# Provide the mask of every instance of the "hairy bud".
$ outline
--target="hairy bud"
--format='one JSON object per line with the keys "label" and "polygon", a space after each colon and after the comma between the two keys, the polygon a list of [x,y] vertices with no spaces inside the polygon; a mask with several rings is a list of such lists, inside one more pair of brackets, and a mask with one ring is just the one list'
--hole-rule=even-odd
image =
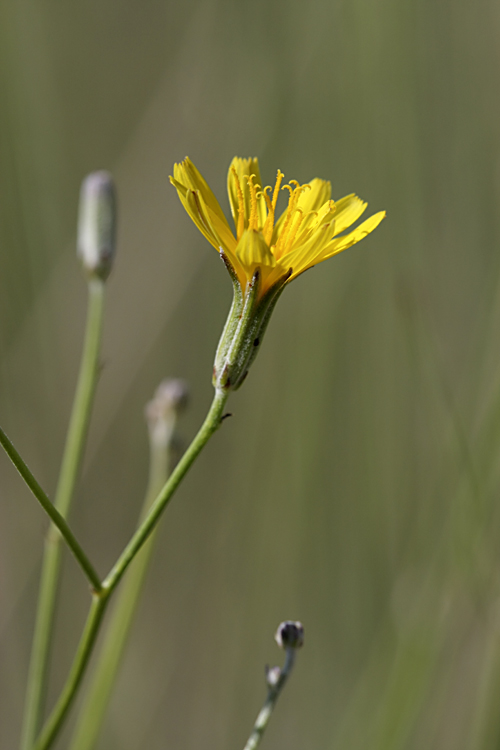
{"label": "hairy bud", "polygon": [[111,270],[115,253],[116,223],[116,197],[114,183],[110,174],[104,170],[89,174],[83,181],[80,193],[78,224],[77,253],[85,270],[90,277],[96,277],[104,281],[108,277]]}

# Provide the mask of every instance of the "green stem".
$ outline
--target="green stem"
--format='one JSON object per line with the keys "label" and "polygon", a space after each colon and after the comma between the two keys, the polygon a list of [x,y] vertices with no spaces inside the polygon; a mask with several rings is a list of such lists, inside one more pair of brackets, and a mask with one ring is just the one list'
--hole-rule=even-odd
{"label": "green stem", "polygon": [[197,434],[153,503],[150,510],[114,566],[102,584],[104,590],[111,591],[115,588],[125,572],[128,566],[144,543],[156,525],[160,516],[183,478],[202,449],[220,425],[224,409],[229,393],[222,390],[216,390],[212,404],[205,420]]}
{"label": "green stem", "polygon": [[35,478],[4,431],[0,427],[0,443],[33,494],[59,531],[95,591],[100,591],[101,587],[100,579],[92,565],[64,518],[55,507]]}
{"label": "green stem", "polygon": [[[98,360],[102,329],[104,294],[104,282],[93,277],[89,282],[89,301],[85,337],[77,386],[64,451],[55,500],[55,507],[63,518],[67,516],[80,470],[98,375]],[[47,670],[61,562],[61,537],[55,526],[51,525],[46,538],[39,596],[29,673],[21,743],[21,750],[31,750],[40,724],[47,677]]]}
{"label": "green stem", "polygon": [[79,375],[60,473],[55,502],[56,506],[63,516],[67,516],[73,496],[82,461],[88,430],[95,391],[99,374],[99,354],[102,332],[105,283],[99,279],[93,278],[89,282],[89,298],[87,320],[84,344]]}
{"label": "green stem", "polygon": [[100,594],[95,594],[93,606],[65,687],[39,738],[34,746],[33,750],[48,750],[62,725],[73,700],[90,658],[101,619],[102,613],[95,605],[96,598],[103,607],[124,574],[127,568],[152,532],[168,502],[194,461],[221,423],[224,407],[228,397],[228,392],[217,390],[204,423],[153,503],[147,515],[103,583]]}
{"label": "green stem", "polygon": [[[126,576],[107,625],[104,639],[97,664],[80,710],[74,735],[70,746],[71,750],[91,750],[94,746],[105,715],[137,606],[152,552],[157,529],[155,529],[135,558]],[[171,449],[170,443],[155,444],[152,439],[151,444],[149,482],[140,519],[145,517],[152,503],[167,480]],[[174,424],[171,428],[171,439],[174,433]]]}
{"label": "green stem", "polygon": [[255,750],[258,746],[266,729],[275,706],[280,694],[293,667],[296,653],[295,648],[287,648],[284,667],[280,672],[279,676],[275,685],[270,686],[268,694],[263,706],[257,717],[251,734],[245,746],[244,750]]}
{"label": "green stem", "polygon": [[84,674],[85,668],[88,662],[99,631],[100,626],[108,600],[106,596],[94,594],[92,603],[85,626],[69,676],[60,697],[39,737],[33,746],[33,750],[45,750],[49,748],[63,724],[68,708],[75,696]]}

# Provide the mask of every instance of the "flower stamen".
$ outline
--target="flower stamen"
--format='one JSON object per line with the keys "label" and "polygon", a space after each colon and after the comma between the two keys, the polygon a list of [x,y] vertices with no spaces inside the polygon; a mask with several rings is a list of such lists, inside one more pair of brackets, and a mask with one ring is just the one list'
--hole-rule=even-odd
{"label": "flower stamen", "polygon": [[271,190],[271,186],[266,186],[263,191],[261,191],[259,195],[263,196],[266,202],[269,214],[273,211],[273,207],[272,205],[271,198],[268,196],[266,191]]}
{"label": "flower stamen", "polygon": [[253,180],[256,176],[254,174],[247,176],[247,182],[250,194],[250,199],[251,205],[250,209],[249,224],[248,228],[257,231],[258,229],[257,197],[257,187],[260,187],[260,185],[254,185]]}
{"label": "flower stamen", "polygon": [[264,239],[268,245],[270,245],[274,227],[275,212],[281,184],[284,175],[278,168],[272,199],[267,195],[266,190],[270,190],[271,186],[268,186],[263,190],[268,210],[268,214],[263,229],[263,233]]}

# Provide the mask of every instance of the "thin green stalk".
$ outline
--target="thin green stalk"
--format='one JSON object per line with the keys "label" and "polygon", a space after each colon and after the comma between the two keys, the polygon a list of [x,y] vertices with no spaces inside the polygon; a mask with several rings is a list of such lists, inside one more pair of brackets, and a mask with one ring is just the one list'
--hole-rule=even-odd
{"label": "thin green stalk", "polygon": [[[55,507],[64,519],[68,514],[82,461],[99,369],[98,361],[102,329],[104,298],[104,282],[96,277],[89,280],[89,299],[85,337],[78,381],[64,451],[55,500]],[[55,526],[51,525],[46,538],[40,589],[29,673],[21,743],[21,750],[31,750],[40,725],[47,677],[47,670],[61,562],[61,537]]]}
{"label": "thin green stalk", "polygon": [[127,568],[156,525],[160,516],[183,478],[202,449],[220,425],[224,409],[229,393],[222,390],[216,390],[213,401],[204,423],[153,503],[149,512],[137,530],[114,566],[102,584],[104,590],[112,591],[121,579]]}
{"label": "thin green stalk", "polygon": [[296,652],[294,648],[287,648],[286,651],[285,663],[283,667],[279,672],[279,675],[275,684],[270,685],[267,697],[262,708],[257,717],[251,734],[245,746],[244,750],[255,750],[258,746],[266,729],[277,701],[286,681],[292,670],[294,664]]}
{"label": "thin green stalk", "polygon": [[61,727],[73,700],[90,658],[103,613],[95,605],[96,599],[104,606],[124,574],[127,568],[152,532],[168,502],[194,461],[210,438],[220,426],[224,408],[228,396],[227,392],[217,390],[204,423],[153,503],[150,510],[113,568],[103,583],[100,594],[94,595],[93,609],[90,614],[85,631],[67,681],[60,698],[32,750],[48,750]]}
{"label": "thin green stalk", "polygon": [[101,587],[100,578],[65,520],[59,512],[41,487],[4,431],[0,427],[0,443],[33,494],[59,531],[95,591],[100,591]]}
{"label": "thin green stalk", "polygon": [[69,706],[75,696],[84,674],[85,668],[88,662],[94,646],[109,597],[94,593],[91,607],[69,676],[57,703],[34,746],[32,750],[45,750],[51,746],[63,723]]}
{"label": "thin green stalk", "polygon": [[80,370],[75,396],[64,452],[55,501],[55,505],[65,518],[68,514],[82,461],[88,430],[95,391],[99,374],[99,355],[102,332],[105,284],[99,278],[91,278],[88,285],[89,297],[86,330]]}
{"label": "thin green stalk", "polygon": [[[106,712],[136,610],[153,549],[157,529],[155,529],[135,558],[119,592],[117,601],[107,625],[103,643],[91,682],[86,692],[69,750],[91,750],[94,746]],[[150,464],[148,488],[141,513],[141,519],[145,517],[151,505],[168,478],[171,450],[171,442],[174,435],[175,418],[170,426],[170,434],[168,440],[155,441],[153,435],[150,441]]]}

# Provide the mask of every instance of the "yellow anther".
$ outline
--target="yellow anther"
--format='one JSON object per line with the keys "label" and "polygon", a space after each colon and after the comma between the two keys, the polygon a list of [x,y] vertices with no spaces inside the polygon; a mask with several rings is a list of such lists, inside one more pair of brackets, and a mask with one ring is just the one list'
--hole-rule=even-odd
{"label": "yellow anther", "polygon": [[256,176],[254,174],[247,176],[247,182],[250,194],[250,210],[249,225],[249,229],[258,230],[257,198],[257,187],[261,187],[254,185],[253,180]]}
{"label": "yellow anther", "polygon": [[275,212],[281,184],[284,175],[278,168],[275,185],[274,187],[272,201],[268,196],[266,191],[271,189],[271,186],[266,186],[263,192],[268,210],[268,214],[263,229],[263,235],[266,242],[269,246],[272,238],[274,226]]}
{"label": "yellow anther", "polygon": [[280,188],[284,175],[278,168],[277,175],[272,199],[273,211],[275,210],[278,198]]}
{"label": "yellow anther", "polygon": [[238,211],[237,234],[237,239],[239,240],[243,234],[244,228],[244,198],[243,193],[237,172],[234,166],[231,169],[234,177],[236,186],[238,201]]}
{"label": "yellow anther", "polygon": [[[261,193],[265,199],[269,214],[274,212],[273,211],[273,206],[271,200],[271,199],[267,194],[266,190],[271,190],[271,186],[266,186],[262,192]],[[267,223],[267,218],[266,220],[266,225]]]}

